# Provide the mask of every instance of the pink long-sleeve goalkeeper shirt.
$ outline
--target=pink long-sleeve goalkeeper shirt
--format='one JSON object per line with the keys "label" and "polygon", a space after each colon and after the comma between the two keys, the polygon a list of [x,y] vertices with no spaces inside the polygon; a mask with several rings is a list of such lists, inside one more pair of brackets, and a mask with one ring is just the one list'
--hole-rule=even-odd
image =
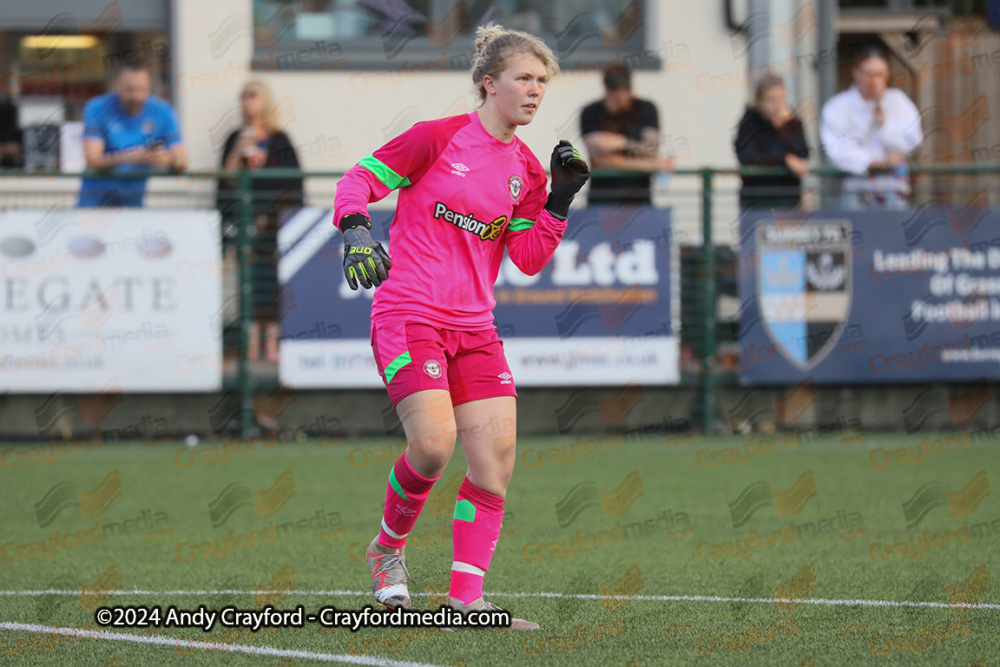
{"label": "pink long-sleeve goalkeeper shirt", "polygon": [[467,114],[418,123],[358,163],[338,182],[335,199],[334,224],[338,226],[345,215],[367,212],[367,205],[400,188],[398,204],[390,230],[391,277],[375,290],[371,314],[374,322],[417,321],[452,329],[471,330],[491,327],[495,302],[493,292],[505,247],[517,268],[530,275],[538,273],[551,258],[567,226],[544,209],[547,181],[544,169],[529,148],[515,136],[509,144],[497,140],[484,129],[476,111]]}

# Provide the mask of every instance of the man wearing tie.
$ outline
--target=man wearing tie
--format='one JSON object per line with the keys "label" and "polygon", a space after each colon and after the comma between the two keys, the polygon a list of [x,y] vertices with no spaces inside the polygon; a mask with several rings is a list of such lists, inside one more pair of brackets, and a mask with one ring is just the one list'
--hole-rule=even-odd
{"label": "man wearing tie", "polygon": [[898,89],[888,88],[889,66],[885,56],[877,47],[869,47],[862,52],[852,69],[854,84],[849,89],[834,96],[823,107],[820,132],[824,149],[835,166],[856,176],[846,178],[843,183],[841,205],[848,210],[874,209],[899,210],[907,208],[910,189],[907,159],[923,142],[920,115],[915,105],[905,93]]}

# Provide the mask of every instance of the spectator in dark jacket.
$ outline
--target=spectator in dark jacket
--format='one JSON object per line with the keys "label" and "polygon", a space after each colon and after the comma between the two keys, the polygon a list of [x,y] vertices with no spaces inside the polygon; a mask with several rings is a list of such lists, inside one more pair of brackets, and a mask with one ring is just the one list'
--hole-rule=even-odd
{"label": "spectator in dark jacket", "polygon": [[788,104],[786,89],[780,77],[768,77],[758,82],[754,106],[748,107],[739,124],[734,147],[741,166],[776,167],[789,167],[793,175],[744,175],[740,195],[742,208],[792,208],[799,202],[801,191],[801,180],[808,172],[809,149],[805,140],[803,124],[794,114]]}
{"label": "spectator in dark jacket", "polygon": [[[252,180],[252,191],[254,230],[252,266],[254,321],[250,330],[250,359],[256,359],[259,352],[259,332],[263,324],[266,331],[265,349],[269,361],[278,361],[278,341],[280,334],[277,264],[277,231],[284,215],[303,205],[303,182],[301,178],[268,178]],[[239,212],[239,191],[235,173],[246,169],[255,170],[263,168],[300,168],[297,154],[289,138],[280,128],[280,108],[276,107],[271,89],[262,81],[253,79],[245,84],[241,93],[243,126],[229,134],[223,151],[222,166],[225,172],[235,177],[220,179],[216,201],[222,214],[224,227],[234,231]]]}
{"label": "spectator in dark jacket", "polygon": [[[243,118],[243,126],[233,131],[225,141],[221,163],[225,172],[232,174],[240,170],[280,167],[299,168],[299,163],[295,149],[287,135],[280,128],[280,109],[275,106],[271,90],[263,81],[253,80],[246,83],[241,93],[241,103]],[[300,178],[284,179],[253,179],[253,203],[255,212],[265,211],[281,204],[287,205],[291,202],[300,206],[303,198],[303,184]],[[234,209],[239,202],[236,178],[226,178],[220,182],[218,192],[219,205],[224,212]]]}

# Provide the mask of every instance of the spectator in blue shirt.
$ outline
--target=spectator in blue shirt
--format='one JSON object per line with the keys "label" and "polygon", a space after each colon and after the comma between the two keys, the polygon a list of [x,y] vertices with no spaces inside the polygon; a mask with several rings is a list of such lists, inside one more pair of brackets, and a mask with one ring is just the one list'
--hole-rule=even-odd
{"label": "spectator in blue shirt", "polygon": [[[187,153],[183,144],[176,115],[169,103],[150,95],[152,83],[148,68],[141,61],[131,60],[123,63],[113,77],[112,92],[89,100],[84,109],[84,148],[88,169],[118,172],[149,172],[154,167],[184,171],[187,165]],[[79,207],[113,206],[142,207],[146,179],[102,179],[84,179],[81,187]]]}

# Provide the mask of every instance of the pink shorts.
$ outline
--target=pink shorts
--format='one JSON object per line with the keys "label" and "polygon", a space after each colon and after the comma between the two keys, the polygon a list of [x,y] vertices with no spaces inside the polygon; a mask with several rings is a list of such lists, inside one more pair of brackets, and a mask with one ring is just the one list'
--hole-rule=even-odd
{"label": "pink shorts", "polygon": [[496,328],[473,331],[443,329],[432,325],[413,322],[373,323],[371,329],[371,342],[377,367],[382,378],[394,407],[405,397],[418,391],[429,389],[442,389],[450,391],[453,407],[474,400],[502,396],[517,396],[512,376]]}

